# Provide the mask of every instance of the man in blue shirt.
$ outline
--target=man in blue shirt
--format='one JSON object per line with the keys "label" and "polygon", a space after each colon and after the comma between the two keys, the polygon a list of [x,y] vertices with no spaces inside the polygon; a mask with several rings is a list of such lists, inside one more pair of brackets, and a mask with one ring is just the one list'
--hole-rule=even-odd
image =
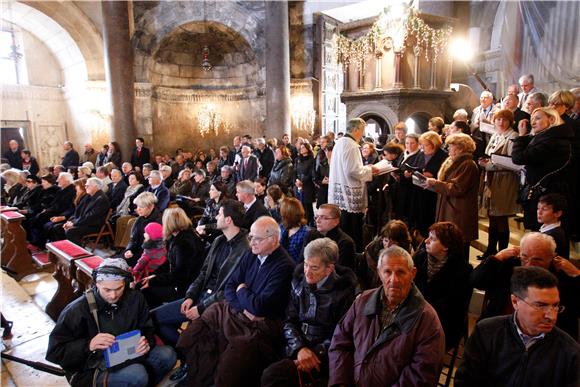
{"label": "man in blue shirt", "polygon": [[244,254],[229,280],[224,290],[226,302],[215,303],[206,310],[199,319],[193,321],[179,339],[177,346],[186,356],[190,370],[187,385],[202,386],[216,385],[221,386],[236,386],[259,385],[262,371],[271,363],[278,360],[283,345],[282,324],[289,298],[291,280],[294,264],[288,254],[279,244],[279,226],[273,218],[261,217],[254,222],[249,233],[251,251]]}

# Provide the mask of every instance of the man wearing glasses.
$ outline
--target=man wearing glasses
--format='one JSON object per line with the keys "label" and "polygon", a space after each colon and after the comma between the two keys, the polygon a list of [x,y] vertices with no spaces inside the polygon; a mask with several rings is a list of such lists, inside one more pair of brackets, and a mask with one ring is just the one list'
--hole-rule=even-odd
{"label": "man wearing glasses", "polygon": [[311,241],[320,238],[326,237],[336,242],[339,248],[339,254],[337,264],[354,269],[355,261],[355,243],[352,238],[343,231],[340,226],[341,215],[341,211],[339,207],[333,204],[323,204],[318,209],[315,218],[316,229],[309,232],[305,238],[304,247]]}
{"label": "man wearing glasses", "polygon": [[528,266],[515,268],[511,281],[511,303],[515,311],[512,315],[491,318],[480,321],[466,343],[463,360],[457,371],[454,382],[456,386],[578,386],[580,382],[580,345],[567,334],[555,326],[558,317],[565,309],[560,303],[557,277],[541,267]]}
{"label": "man wearing glasses", "polygon": [[520,247],[510,247],[486,258],[471,274],[471,282],[474,287],[485,291],[487,302],[481,315],[481,319],[494,316],[510,314],[513,310],[513,304],[510,300],[510,279],[515,268],[519,266],[534,266],[541,267],[549,271],[557,277],[561,304],[567,308],[558,319],[558,326],[575,339],[578,340],[578,320],[580,313],[580,269],[576,268],[569,260],[556,256],[556,243],[551,236],[537,232],[529,232],[521,239]]}
{"label": "man wearing glasses", "polygon": [[280,357],[283,342],[282,325],[290,294],[290,287],[294,264],[287,252],[279,245],[280,227],[273,218],[264,216],[257,219],[250,228],[249,238],[251,251],[241,256],[239,263],[227,282],[224,292],[226,302],[221,301],[208,307],[199,318],[192,321],[187,330],[183,332],[176,347],[186,355],[189,371],[187,385],[204,386],[214,385],[221,386],[251,386],[260,385],[260,378],[263,370]]}

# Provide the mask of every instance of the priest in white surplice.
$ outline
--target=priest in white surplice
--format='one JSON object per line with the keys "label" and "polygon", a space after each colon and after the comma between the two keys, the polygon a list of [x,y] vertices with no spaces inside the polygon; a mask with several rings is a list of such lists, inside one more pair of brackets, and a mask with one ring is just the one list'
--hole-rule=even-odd
{"label": "priest in white surplice", "polygon": [[358,253],[363,251],[363,218],[368,206],[366,182],[372,181],[373,174],[378,172],[377,168],[371,165],[367,166],[363,165],[359,142],[364,134],[366,123],[362,118],[356,118],[349,121],[346,131],[346,135],[336,141],[331,158],[329,178],[329,185],[328,202],[337,205],[341,210],[341,228],[354,239]]}

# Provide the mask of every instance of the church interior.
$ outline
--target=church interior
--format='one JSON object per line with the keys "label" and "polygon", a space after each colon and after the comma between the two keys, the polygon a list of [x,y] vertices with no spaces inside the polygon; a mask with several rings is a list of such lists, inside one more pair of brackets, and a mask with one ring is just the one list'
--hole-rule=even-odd
{"label": "church interior", "polygon": [[[447,125],[455,121],[455,112],[464,108],[469,117],[480,104],[481,92],[490,91],[498,107],[524,74],[533,74],[534,85],[548,96],[557,91],[576,89],[580,84],[580,51],[577,37],[580,33],[580,1],[518,1],[340,0],[264,1],[207,0],[149,1],[31,1],[1,0],[0,38],[1,138],[2,155],[10,149],[10,140],[16,140],[21,149],[28,149],[40,166],[39,177],[64,158],[63,143],[70,142],[80,154],[90,145],[99,153],[104,144],[115,142],[127,162],[137,138],[142,139],[153,155],[173,157],[180,151],[209,153],[231,145],[235,137],[308,139],[312,142],[323,135],[344,133],[349,121],[360,116],[366,123],[365,136],[378,143],[381,138],[393,138],[398,123],[405,123],[408,133],[427,133],[432,117],[441,117]],[[3,270],[1,313],[14,324],[11,338],[3,341],[2,353],[48,364],[45,359],[48,337],[55,323],[49,310],[60,293],[78,291],[76,278],[71,282],[71,268],[34,258],[34,251],[25,252],[30,275],[13,277]],[[68,386],[66,379],[2,357],[1,386]],[[470,243],[469,263],[476,268],[488,245],[490,224],[486,212],[479,212],[478,237]],[[27,244],[11,219],[2,217],[2,255],[18,254],[16,244]],[[518,246],[526,231],[520,212],[509,218],[509,246]],[[469,325],[471,330],[480,314],[486,293],[475,289],[469,307]],[[115,249],[103,242],[86,247],[93,256],[112,254]],[[580,265],[580,238],[569,242],[571,262]],[[445,366],[440,385],[452,385],[453,364]],[[158,385],[172,385],[167,378]]]}

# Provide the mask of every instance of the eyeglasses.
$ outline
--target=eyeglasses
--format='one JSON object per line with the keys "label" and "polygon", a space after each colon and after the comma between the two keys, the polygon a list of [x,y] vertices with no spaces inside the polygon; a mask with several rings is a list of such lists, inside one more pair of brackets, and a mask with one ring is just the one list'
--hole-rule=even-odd
{"label": "eyeglasses", "polygon": [[316,220],[326,220],[337,219],[337,217],[326,216],[320,215],[318,215],[313,218]]}
{"label": "eyeglasses", "polygon": [[262,237],[255,236],[251,235],[248,235],[248,239],[250,243],[254,242],[256,243],[260,243],[264,240],[271,237],[273,235],[270,235]]}
{"label": "eyeglasses", "polygon": [[545,313],[549,313],[553,311],[557,311],[557,314],[561,314],[565,309],[565,306],[559,304],[553,305],[539,305],[527,302],[527,301],[520,297],[516,296],[519,299],[532,308],[545,314]]}

